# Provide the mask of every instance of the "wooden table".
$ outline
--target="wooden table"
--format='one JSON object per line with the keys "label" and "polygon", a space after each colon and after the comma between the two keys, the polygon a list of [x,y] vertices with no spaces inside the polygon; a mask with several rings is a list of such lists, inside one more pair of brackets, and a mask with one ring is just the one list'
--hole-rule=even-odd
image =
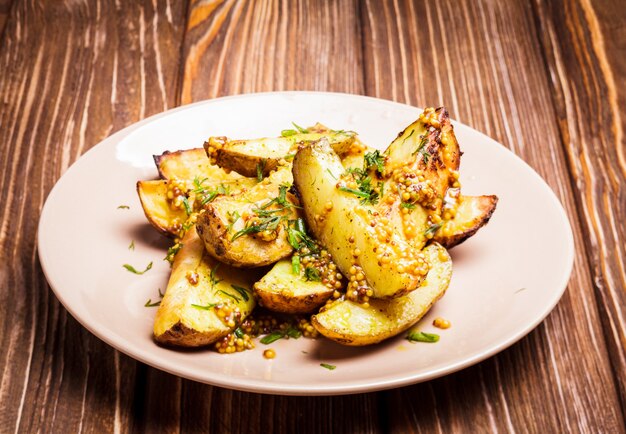
{"label": "wooden table", "polygon": [[[346,1],[77,1],[0,0],[0,190],[3,200],[0,236],[0,432],[96,432],[115,431],[332,432],[624,432],[626,405],[626,162],[625,152],[626,100],[626,14],[623,2],[614,0]],[[85,330],[64,310],[48,287],[38,260],[35,240],[40,210],[50,189],[72,162],[102,139],[133,122],[175,106],[222,95],[287,89],[335,91],[369,95],[419,106],[446,105],[454,118],[486,133],[514,151],[543,176],[564,204],[574,230],[577,257],[568,289],[558,306],[540,326],[511,348],[474,367],[434,381],[384,392],[338,397],[284,397],[235,392],[192,382],[152,369],[112,349]]]}

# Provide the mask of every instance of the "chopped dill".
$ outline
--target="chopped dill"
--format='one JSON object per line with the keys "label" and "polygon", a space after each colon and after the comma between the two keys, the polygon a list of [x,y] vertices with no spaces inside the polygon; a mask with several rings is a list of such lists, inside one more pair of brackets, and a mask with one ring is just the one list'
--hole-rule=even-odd
{"label": "chopped dill", "polygon": [[134,273],[135,274],[141,275],[145,273],[151,269],[153,265],[153,264],[152,260],[146,267],[143,271],[139,271],[135,269],[132,265],[127,264],[123,264],[123,267],[130,272]]}

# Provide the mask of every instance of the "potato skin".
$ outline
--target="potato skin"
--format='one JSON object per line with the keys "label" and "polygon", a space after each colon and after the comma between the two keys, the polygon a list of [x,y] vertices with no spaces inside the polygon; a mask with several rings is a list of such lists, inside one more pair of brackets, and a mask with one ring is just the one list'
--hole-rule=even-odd
{"label": "potato skin", "polygon": [[[251,312],[255,305],[255,301],[251,291],[246,299],[232,289],[231,284],[244,288],[250,288],[255,276],[254,273],[241,273],[237,270],[218,263],[205,252],[203,243],[193,225],[187,232],[182,241],[182,248],[175,256],[170,277],[165,293],[156,314],[153,331],[155,341],[165,345],[187,347],[196,347],[210,344],[231,332],[234,328],[227,325],[217,314],[215,309],[204,310],[196,308],[194,304],[204,306],[221,303],[239,311],[241,321]],[[197,275],[195,284],[189,279],[192,272]],[[233,293],[238,300],[225,294]],[[213,281],[212,276],[219,282]]]}
{"label": "potato skin", "polygon": [[[271,264],[290,255],[293,250],[287,239],[287,234],[284,226],[288,220],[292,220],[298,217],[297,207],[290,207],[275,215],[284,217],[283,222],[278,225],[275,239],[266,241],[251,235],[246,235],[235,238],[234,235],[245,227],[246,219],[255,215],[254,209],[279,195],[279,187],[283,184],[291,184],[292,178],[289,169],[282,169],[274,172],[271,176],[244,193],[230,197],[224,197],[218,198],[205,206],[205,211],[198,216],[197,230],[209,254],[220,261],[236,267],[258,267]],[[287,199],[296,206],[298,202],[294,195],[287,192]],[[234,212],[241,216],[235,221],[231,221]]]}
{"label": "potato skin", "polygon": [[234,173],[228,173],[218,166],[211,164],[202,147],[193,149],[173,151],[175,152],[166,151],[162,154],[153,156],[159,174],[162,179],[182,179],[193,180],[194,178],[205,179],[211,183],[225,181],[229,181],[241,178],[240,174]]}
{"label": "potato skin", "polygon": [[137,192],[145,215],[149,223],[162,234],[171,237],[175,237],[180,228],[179,225],[185,222],[188,217],[184,209],[176,210],[171,208],[167,198],[168,180],[157,180],[155,181],[138,181],[136,185]]}
{"label": "potato skin", "polygon": [[357,142],[356,134],[352,132],[335,132],[320,124],[310,127],[307,133],[299,133],[284,137],[243,140],[230,140],[225,137],[211,137],[203,146],[210,161],[227,170],[231,170],[248,177],[256,177],[258,173],[267,176],[278,167],[281,160],[296,152],[299,147],[326,137],[333,149],[341,155],[348,153],[353,145]]}
{"label": "potato skin", "polygon": [[488,223],[496,208],[498,201],[498,197],[494,195],[484,195],[482,196],[461,196],[458,203],[455,217],[450,220],[444,220],[443,225],[435,235],[434,240],[446,248],[450,249],[463,242],[475,234],[477,231]]}
{"label": "potato skin", "polygon": [[338,300],[312,317],[312,324],[322,335],[340,344],[352,346],[361,346],[375,344],[403,332],[418,322],[445,293],[449,285],[452,273],[452,262],[446,250],[438,244],[434,243],[426,247],[424,251],[432,265],[427,277],[421,286],[408,294],[401,297],[389,300],[371,300],[368,308],[349,300]]}
{"label": "potato skin", "polygon": [[404,225],[410,224],[417,229],[415,236],[409,241],[412,247],[421,250],[428,241],[425,232],[428,226],[428,220],[429,214],[440,215],[444,204],[443,200],[449,187],[454,183],[455,179],[450,176],[459,169],[461,152],[451,124],[447,110],[441,107],[436,109],[428,109],[414,122],[403,130],[389,146],[384,153],[387,157],[385,163],[385,173],[389,175],[395,170],[408,168],[412,172],[419,171],[426,181],[430,182],[435,196],[431,203],[415,203],[415,208],[406,218],[404,224],[402,219],[394,218],[400,215],[402,201],[398,198],[391,204],[381,199],[380,211],[391,218],[397,231],[402,233]]}
{"label": "potato skin", "polygon": [[277,312],[295,314],[313,312],[321,306],[332,296],[334,289],[329,288],[321,282],[309,281],[304,281],[304,266],[298,275],[294,275],[292,271],[291,259],[283,259],[275,264],[269,272],[254,285],[254,291],[257,296],[260,305]]}
{"label": "potato skin", "polygon": [[[338,267],[344,275],[349,275],[350,268],[355,264],[362,268],[369,288],[373,291],[373,298],[389,298],[398,297],[415,289],[422,282],[423,276],[398,270],[399,264],[407,269],[414,269],[416,260],[400,257],[399,251],[410,252],[410,245],[397,233],[389,234],[389,243],[384,247],[378,240],[371,206],[362,204],[357,196],[339,190],[336,185],[344,169],[338,157],[325,140],[321,141],[300,149],[294,159],[293,167],[294,183],[299,193],[308,227],[316,238],[327,248]],[[386,265],[381,263],[378,258],[382,254],[389,255],[390,264]],[[356,248],[360,253],[357,261],[353,254]],[[332,204],[331,209],[325,209],[328,203]]]}
{"label": "potato skin", "polygon": [[[167,197],[169,183],[176,182],[183,185],[187,184],[189,189],[195,188],[191,180],[155,180],[151,181],[137,181],[137,192],[145,215],[149,223],[161,233],[172,238],[178,236],[182,226],[190,217],[183,207],[177,209],[172,207]],[[231,194],[234,194],[250,188],[256,184],[256,180],[240,177],[234,180],[228,180],[217,183],[203,183],[202,186],[210,191],[226,186]],[[184,194],[192,208],[194,208],[194,200],[187,190]]]}
{"label": "potato skin", "polygon": [[159,335],[154,336],[155,341],[162,345],[176,347],[186,347],[190,348],[210,345],[228,334],[231,330],[218,329],[199,331],[187,326],[180,321],[172,326],[163,333]]}

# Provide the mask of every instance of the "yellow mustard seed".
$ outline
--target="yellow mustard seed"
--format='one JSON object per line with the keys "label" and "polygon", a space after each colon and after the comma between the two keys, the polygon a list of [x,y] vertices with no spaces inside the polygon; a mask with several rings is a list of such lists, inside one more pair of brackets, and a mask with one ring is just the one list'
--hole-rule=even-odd
{"label": "yellow mustard seed", "polygon": [[433,326],[434,326],[441,329],[446,329],[450,328],[451,324],[450,321],[447,320],[441,317],[437,317],[433,322]]}

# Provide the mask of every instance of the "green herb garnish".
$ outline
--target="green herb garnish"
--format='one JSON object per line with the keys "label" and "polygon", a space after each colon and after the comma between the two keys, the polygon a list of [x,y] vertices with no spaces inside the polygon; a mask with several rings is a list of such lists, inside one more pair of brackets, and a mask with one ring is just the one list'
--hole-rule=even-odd
{"label": "green herb garnish", "polygon": [[129,250],[133,250],[135,249],[135,245],[134,240],[132,240],[128,247]]}
{"label": "green herb garnish", "polygon": [[148,299],[144,306],[147,307],[155,307],[159,306],[161,301],[160,300],[153,302],[152,303],[151,299]]}
{"label": "green herb garnish", "polygon": [[204,205],[212,201],[219,195],[226,195],[230,194],[230,188],[221,183],[216,189],[210,190],[203,185],[204,183],[208,181],[208,177],[201,180],[197,177],[194,177],[193,183],[195,187],[192,191],[194,193],[200,198],[201,205]]}
{"label": "green herb garnish", "polygon": [[260,339],[260,342],[266,345],[270,344],[284,337],[284,333],[276,331],[269,334]]}
{"label": "green herb garnish", "polygon": [[120,205],[116,208],[119,209],[129,209],[131,208],[127,205]]}
{"label": "green herb garnish", "polygon": [[377,149],[376,151],[369,153],[364,154],[364,170],[368,170],[372,168],[375,168],[378,174],[382,175],[384,171],[384,167],[385,157],[381,155]]}
{"label": "green herb garnish", "polygon": [[187,215],[191,215],[193,211],[190,205],[187,197],[183,197],[182,200],[183,206],[184,204],[185,211]]}
{"label": "green herb garnish", "polygon": [[318,269],[309,266],[305,268],[304,277],[306,281],[321,281],[321,277]]}
{"label": "green herb garnish", "polygon": [[287,184],[281,184],[279,187],[279,194],[277,198],[276,199],[277,203],[284,206],[288,206],[291,205],[287,200],[286,195],[288,190],[291,186]]}
{"label": "green herb garnish", "polygon": [[135,269],[132,265],[127,264],[123,264],[123,267],[127,270],[135,274],[141,275],[143,274],[152,268],[153,264],[153,262],[150,262],[143,271],[139,271]]}
{"label": "green herb garnish", "polygon": [[193,221],[189,220],[187,222],[183,223],[182,228],[184,232],[188,231],[195,223]]}
{"label": "green herb garnish", "polygon": [[251,234],[258,233],[265,231],[274,231],[278,226],[278,224],[286,217],[282,216],[270,216],[266,217],[260,217],[259,220],[252,224],[245,227],[241,230],[235,233],[231,239],[233,241],[242,236]]}
{"label": "green herb garnish", "polygon": [[191,304],[191,306],[199,310],[205,310],[207,311],[215,307],[217,305],[215,304],[209,304],[205,305]]}
{"label": "green herb garnish", "polygon": [[245,334],[241,328],[239,327],[237,327],[234,331],[235,336],[238,338],[243,338]]}
{"label": "green herb garnish", "polygon": [[416,207],[416,205],[412,203],[405,202],[401,202],[400,206],[402,207],[400,208],[405,208],[411,210],[415,209]]}
{"label": "green herb garnish", "polygon": [[231,287],[237,291],[245,301],[248,301],[249,299],[248,291],[247,289],[240,286],[235,285],[231,284]]}
{"label": "green herb garnish", "polygon": [[346,187],[340,187],[339,190],[346,192],[351,193],[361,198],[361,204],[376,204],[379,198],[379,194],[373,190],[368,182],[360,185],[359,190],[353,189]]}
{"label": "green herb garnish", "polygon": [[302,332],[298,329],[295,327],[291,326],[285,331],[285,335],[289,337],[289,338],[298,339],[302,336]]}
{"label": "green herb garnish", "polygon": [[298,255],[293,255],[291,261],[292,270],[292,274],[299,275],[300,273],[300,256]]}
{"label": "green herb garnish", "polygon": [[438,224],[433,224],[427,228],[425,232],[424,233],[425,236],[434,235],[439,228],[441,228],[442,224],[440,223],[436,223]]}
{"label": "green herb garnish", "polygon": [[297,220],[293,220],[288,223],[292,223],[287,226],[287,233],[288,241],[292,247],[296,250],[298,250],[303,247],[307,247],[310,251],[314,253],[318,251],[317,245],[313,239],[307,235],[304,222],[302,218],[298,218]]}
{"label": "green herb garnish", "polygon": [[256,164],[256,169],[257,181],[260,182],[264,179],[264,172],[266,164],[266,159],[261,159],[257,165]]}
{"label": "green herb garnish", "polygon": [[440,336],[436,334],[427,333],[423,332],[412,332],[407,335],[406,339],[412,342],[421,342],[434,343],[439,341]]}
{"label": "green herb garnish", "polygon": [[358,134],[354,131],[350,130],[331,130],[329,131],[335,134],[344,134],[352,136],[356,135]]}
{"label": "green herb garnish", "polygon": [[292,125],[297,129],[299,133],[306,134],[310,132],[309,130],[302,127],[298,125],[294,122],[292,122]]}
{"label": "green herb garnish", "polygon": [[417,155],[415,154],[420,153],[424,150],[423,149],[428,142],[428,140],[426,136],[425,135],[421,135],[420,138],[420,143],[419,141],[418,146],[416,149],[412,154],[413,155]]}
{"label": "green herb garnish", "polygon": [[258,208],[253,211],[258,214],[261,212],[258,210],[265,210],[274,204],[278,204],[284,207],[277,210],[271,212],[281,211],[293,207],[300,208],[288,201],[286,196],[287,192],[292,186],[289,184],[281,184],[279,187],[279,192],[278,196],[270,200]]}
{"label": "green herb garnish", "polygon": [[416,130],[412,129],[408,136],[406,136],[403,140],[402,145],[403,143],[403,146],[406,141],[407,140],[412,136],[415,131]]}
{"label": "green herb garnish", "polygon": [[[358,190],[343,186],[338,188],[340,191],[349,192],[361,198],[361,204],[375,204],[378,202],[380,195],[372,186],[372,178],[367,173],[367,166],[364,162],[365,168],[362,169],[358,168],[349,168],[347,171],[353,178],[356,182],[358,186]],[[379,190],[384,187],[384,182],[378,182]]]}
{"label": "green herb garnish", "polygon": [[278,340],[286,337],[296,339],[300,338],[302,334],[300,330],[295,327],[291,325],[285,330],[277,330],[270,333],[260,339],[260,342],[266,345],[270,344]]}
{"label": "green herb garnish", "polygon": [[335,370],[337,366],[329,364],[325,363],[320,363],[320,366],[329,370]]}
{"label": "green herb garnish", "polygon": [[175,256],[178,252],[183,246],[183,244],[179,242],[168,248],[167,254],[165,258],[163,259],[171,263],[173,262]]}
{"label": "green herb garnish", "polygon": [[218,290],[217,293],[220,293],[231,298],[237,302],[237,303],[241,302],[241,299],[238,297],[230,293],[223,290]]}
{"label": "green herb garnish", "polygon": [[354,189],[353,189],[346,187],[340,187],[339,190],[342,191],[354,194],[355,195],[364,199],[369,199],[370,195],[369,193]]}
{"label": "green herb garnish", "polygon": [[211,269],[210,275],[209,276],[211,287],[213,290],[215,287],[222,279],[217,279],[216,273],[221,264],[222,263],[217,263],[215,267]]}
{"label": "green herb garnish", "polygon": [[286,129],[281,131],[281,136],[284,137],[289,137],[298,134],[298,131],[291,129]]}

